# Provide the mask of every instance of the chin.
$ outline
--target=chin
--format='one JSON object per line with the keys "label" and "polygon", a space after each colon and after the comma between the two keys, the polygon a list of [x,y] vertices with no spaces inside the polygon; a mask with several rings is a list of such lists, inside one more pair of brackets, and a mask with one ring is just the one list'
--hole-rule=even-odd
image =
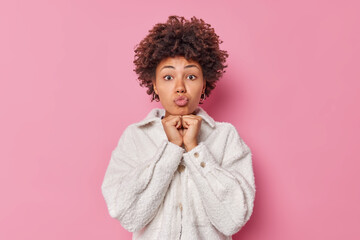
{"label": "chin", "polygon": [[196,110],[197,106],[192,106],[188,104],[182,107],[175,104],[173,106],[172,104],[169,106],[163,106],[164,108],[169,114],[174,115],[187,115],[191,114]]}
{"label": "chin", "polygon": [[177,109],[174,110],[174,114],[179,115],[187,115],[192,114],[195,110],[195,109],[193,110],[186,105],[187,106],[179,107],[178,105]]}

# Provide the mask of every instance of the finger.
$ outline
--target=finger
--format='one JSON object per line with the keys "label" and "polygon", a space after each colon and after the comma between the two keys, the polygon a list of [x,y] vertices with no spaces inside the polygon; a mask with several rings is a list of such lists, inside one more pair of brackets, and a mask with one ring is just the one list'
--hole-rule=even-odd
{"label": "finger", "polygon": [[180,117],[177,121],[176,127],[177,129],[181,127],[182,125]]}
{"label": "finger", "polygon": [[184,128],[188,128],[189,126],[188,120],[184,119],[183,118],[182,124]]}
{"label": "finger", "polygon": [[175,123],[175,125],[174,125],[176,128],[177,129],[181,128],[182,125],[181,121],[181,117],[179,116],[175,115],[171,117],[172,119]]}
{"label": "finger", "polygon": [[190,125],[196,125],[201,124],[202,120],[201,116],[200,118],[198,117],[194,118],[188,117],[184,117],[183,120],[183,127],[184,125],[187,129]]}
{"label": "finger", "polygon": [[197,115],[190,114],[188,115],[183,115],[183,118],[186,119],[202,119],[202,117]]}
{"label": "finger", "polygon": [[189,115],[183,115],[182,118],[183,122],[188,122],[193,120],[197,118],[194,117]]}
{"label": "finger", "polygon": [[202,118],[203,117],[196,115],[184,115],[183,118],[189,120],[196,120],[194,121],[199,120],[200,120],[201,122]]}
{"label": "finger", "polygon": [[185,119],[182,115],[181,120],[181,121],[183,128],[187,128],[188,126],[186,122],[186,117]]}
{"label": "finger", "polygon": [[180,120],[179,116],[171,115],[167,116],[167,117],[162,119],[162,122],[166,124],[167,125],[177,127],[178,125],[178,123]]}

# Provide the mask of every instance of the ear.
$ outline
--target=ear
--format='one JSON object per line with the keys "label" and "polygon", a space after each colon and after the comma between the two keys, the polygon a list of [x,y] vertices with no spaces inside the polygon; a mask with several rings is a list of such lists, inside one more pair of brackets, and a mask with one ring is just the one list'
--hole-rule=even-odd
{"label": "ear", "polygon": [[152,80],[153,88],[154,90],[157,95],[158,95],[158,92],[156,86],[156,81],[154,79]]}
{"label": "ear", "polygon": [[203,89],[202,93],[205,93],[206,87],[206,80],[204,78],[203,85]]}

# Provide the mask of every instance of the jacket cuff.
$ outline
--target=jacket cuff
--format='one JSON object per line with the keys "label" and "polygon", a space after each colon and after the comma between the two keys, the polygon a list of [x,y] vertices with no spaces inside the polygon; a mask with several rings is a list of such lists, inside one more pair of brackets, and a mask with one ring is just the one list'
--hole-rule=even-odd
{"label": "jacket cuff", "polygon": [[160,158],[158,163],[156,164],[162,169],[167,172],[172,173],[176,171],[184,153],[185,149],[167,140],[164,140],[163,145],[164,143],[163,151]]}
{"label": "jacket cuff", "polygon": [[198,171],[203,173],[205,174],[215,168],[219,166],[219,164],[215,159],[207,147],[203,142],[200,142],[199,144],[188,152],[184,153],[183,156],[185,164],[188,165],[190,164],[194,166]]}

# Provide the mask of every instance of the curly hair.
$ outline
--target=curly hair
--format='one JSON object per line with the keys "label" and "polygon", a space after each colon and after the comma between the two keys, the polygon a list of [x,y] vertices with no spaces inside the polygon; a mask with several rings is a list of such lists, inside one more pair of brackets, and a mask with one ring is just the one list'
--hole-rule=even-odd
{"label": "curly hair", "polygon": [[223,42],[215,32],[211,25],[206,23],[202,19],[198,19],[194,16],[190,21],[175,15],[171,15],[168,19],[166,23],[158,23],[150,30],[148,35],[136,45],[134,61],[135,67],[134,71],[138,74],[138,79],[140,82],[140,86],[148,88],[147,95],[153,95],[151,101],[155,100],[159,101],[158,95],[154,91],[152,79],[155,79],[156,67],[162,60],[168,57],[182,56],[186,59],[198,62],[203,71],[203,76],[206,81],[205,95],[209,96],[211,91],[215,88],[217,82],[226,71],[224,69],[228,66],[224,64],[228,55],[227,51],[219,50],[219,44]]}

